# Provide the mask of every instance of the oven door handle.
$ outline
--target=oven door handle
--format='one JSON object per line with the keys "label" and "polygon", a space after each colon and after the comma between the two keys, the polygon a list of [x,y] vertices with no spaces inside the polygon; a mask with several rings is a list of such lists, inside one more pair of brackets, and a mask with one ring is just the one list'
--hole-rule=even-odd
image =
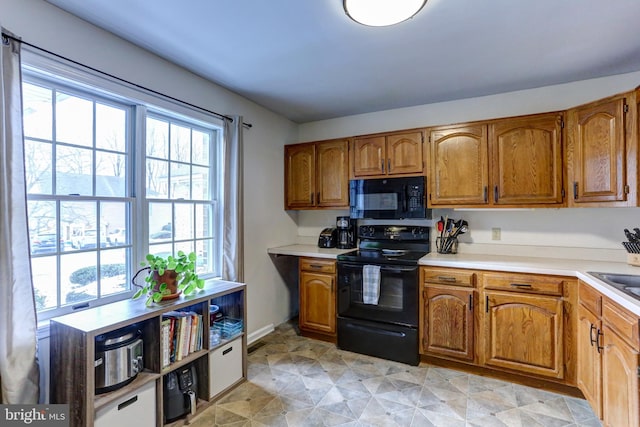
{"label": "oven door handle", "polygon": [[[380,265],[381,269],[380,268],[381,272],[409,272],[417,270],[419,266],[405,266],[407,267],[398,266]],[[372,263],[368,264],[366,263],[358,264],[343,262],[338,262],[338,267],[342,267],[346,268],[362,270],[365,265],[378,265],[380,264]]]}

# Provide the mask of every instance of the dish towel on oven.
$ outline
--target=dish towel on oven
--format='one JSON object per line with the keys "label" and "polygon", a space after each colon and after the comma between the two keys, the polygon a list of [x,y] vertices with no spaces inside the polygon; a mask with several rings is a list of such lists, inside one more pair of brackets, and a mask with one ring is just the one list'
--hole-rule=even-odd
{"label": "dish towel on oven", "polygon": [[380,289],[380,266],[372,265],[365,265],[363,268],[363,292],[362,290],[363,302],[365,304],[371,304],[376,305],[378,304]]}

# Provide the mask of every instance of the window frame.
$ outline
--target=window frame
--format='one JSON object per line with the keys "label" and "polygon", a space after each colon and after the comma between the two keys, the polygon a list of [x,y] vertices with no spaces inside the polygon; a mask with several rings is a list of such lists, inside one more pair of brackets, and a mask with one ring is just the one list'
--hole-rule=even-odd
{"label": "window frame", "polygon": [[[125,201],[130,203],[128,225],[129,243],[122,248],[129,248],[129,269],[126,276],[126,285],[130,286],[130,280],[138,269],[139,262],[149,253],[149,232],[148,221],[134,221],[133,218],[147,217],[149,200],[146,196],[146,144],[145,133],[146,117],[160,116],[178,122],[183,122],[193,128],[205,129],[212,134],[209,153],[211,163],[209,180],[210,198],[197,201],[211,205],[212,213],[210,221],[212,239],[214,246],[210,262],[216,269],[199,274],[204,279],[217,278],[221,275],[223,237],[222,233],[223,159],[223,120],[197,109],[103,75],[62,61],[54,57],[24,48],[22,69],[23,81],[35,83],[53,81],[58,85],[103,101],[108,105],[113,102],[120,107],[125,104],[128,108],[126,141],[127,169],[125,176],[125,197],[77,196],[56,195],[53,187],[51,194],[29,196],[29,200],[56,200],[56,231],[60,234],[59,206],[63,199],[72,201],[91,200],[98,206],[101,201]],[[80,306],[84,309],[127,299],[133,295],[135,288],[130,287],[129,291],[73,304],[63,305],[37,312],[38,320],[42,325],[51,318],[77,311],[73,306]],[[60,258],[68,252],[59,249],[55,254],[58,267],[57,292],[60,300]],[[96,145],[91,147],[95,159]],[[52,175],[57,172],[52,164]],[[95,191],[95,179],[92,185]],[[97,253],[102,249],[96,248]]]}

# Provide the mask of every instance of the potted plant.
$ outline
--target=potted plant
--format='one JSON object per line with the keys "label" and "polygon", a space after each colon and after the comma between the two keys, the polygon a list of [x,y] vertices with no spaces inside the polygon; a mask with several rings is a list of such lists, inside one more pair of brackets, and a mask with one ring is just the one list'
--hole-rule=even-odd
{"label": "potted plant", "polygon": [[[179,250],[177,256],[170,255],[166,256],[147,254],[145,261],[141,262],[141,269],[137,271],[132,280],[132,284],[140,288],[132,297],[132,299],[137,299],[144,295],[147,295],[146,306],[157,303],[163,300],[176,298],[182,293],[189,295],[200,289],[204,289],[204,280],[199,278],[195,271],[196,261],[196,254],[192,252],[188,254]],[[138,285],[135,281],[136,277],[143,271],[148,271],[144,286]]]}

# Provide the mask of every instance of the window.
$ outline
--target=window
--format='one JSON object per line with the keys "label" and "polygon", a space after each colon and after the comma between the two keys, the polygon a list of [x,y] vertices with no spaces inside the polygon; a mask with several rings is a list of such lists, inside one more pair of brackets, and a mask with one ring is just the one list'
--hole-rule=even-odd
{"label": "window", "polygon": [[23,70],[23,116],[25,143],[25,159],[32,272],[39,321],[74,310],[130,297],[132,292],[131,278],[146,253],[197,252],[200,277],[218,277],[221,263],[219,231],[219,153],[221,130],[219,126],[186,115],[128,98],[27,66]]}

